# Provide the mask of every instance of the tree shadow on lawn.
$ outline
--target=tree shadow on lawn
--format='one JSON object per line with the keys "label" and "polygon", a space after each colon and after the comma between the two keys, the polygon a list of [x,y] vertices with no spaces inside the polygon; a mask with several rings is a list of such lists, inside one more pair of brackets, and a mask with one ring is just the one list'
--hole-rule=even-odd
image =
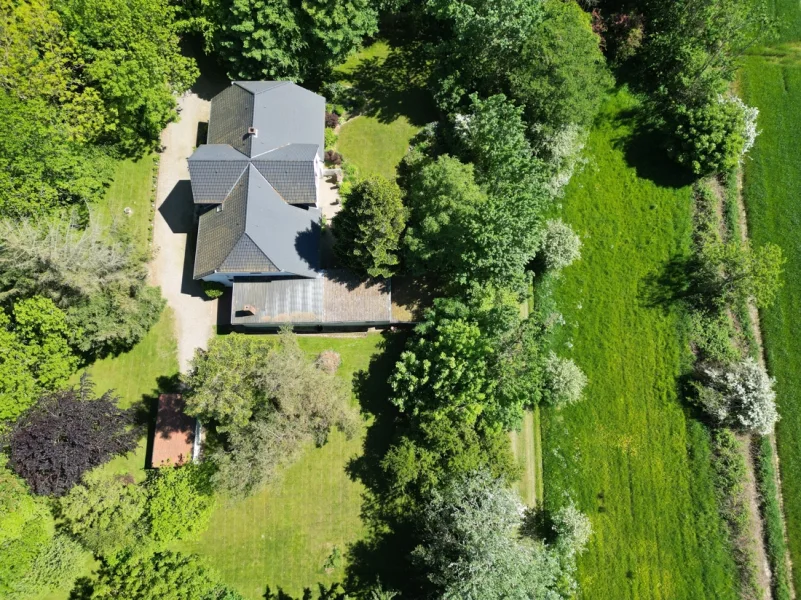
{"label": "tree shadow on lawn", "polygon": [[639,298],[642,305],[651,308],[661,308],[666,313],[670,312],[675,309],[686,309],[708,313],[718,309],[715,299],[717,295],[704,276],[705,268],[701,261],[695,256],[674,255],[660,269],[646,276],[640,283]]}
{"label": "tree shadow on lawn", "polygon": [[357,113],[373,117],[382,123],[390,123],[404,115],[411,124],[420,127],[437,119],[437,110],[432,96],[427,87],[428,67],[413,49],[393,49],[385,59],[372,58],[362,61],[351,73],[341,75],[340,79],[353,84],[351,102]]}
{"label": "tree shadow on lawn", "polygon": [[613,147],[623,152],[627,164],[636,170],[638,177],[649,180],[660,187],[677,189],[690,185],[696,178],[690,171],[677,164],[668,154],[664,146],[666,134],[649,123],[643,109],[622,110],[612,118],[612,123],[619,127],[624,127],[630,131],[629,135],[620,136],[612,140]]}
{"label": "tree shadow on lawn", "polygon": [[380,582],[384,588],[404,592],[404,597],[420,597],[420,584],[412,575],[414,571],[408,563],[407,557],[415,546],[412,523],[394,514],[381,500],[389,494],[391,483],[380,463],[404,426],[402,415],[389,400],[391,394],[388,379],[405,345],[408,332],[384,332],[379,354],[374,356],[367,370],[354,373],[354,389],[364,415],[370,420],[363,447],[363,453],[349,462],[347,470],[351,478],[361,482],[367,489],[363,495],[362,518],[368,530],[366,538],[349,546],[349,558],[346,572],[347,588],[350,592],[368,590]]}

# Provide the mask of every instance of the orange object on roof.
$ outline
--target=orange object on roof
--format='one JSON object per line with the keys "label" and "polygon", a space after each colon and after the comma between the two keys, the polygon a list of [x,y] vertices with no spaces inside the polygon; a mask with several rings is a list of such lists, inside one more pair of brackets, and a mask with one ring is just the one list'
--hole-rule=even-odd
{"label": "orange object on roof", "polygon": [[174,466],[184,464],[192,461],[195,443],[196,425],[196,420],[184,413],[184,402],[181,394],[160,394],[152,453],[151,466],[155,468],[170,465]]}

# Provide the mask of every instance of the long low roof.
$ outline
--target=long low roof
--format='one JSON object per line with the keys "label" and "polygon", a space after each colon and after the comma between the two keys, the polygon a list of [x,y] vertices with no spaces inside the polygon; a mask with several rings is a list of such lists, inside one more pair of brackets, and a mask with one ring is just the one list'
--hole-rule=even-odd
{"label": "long low roof", "polygon": [[346,271],[334,270],[324,272],[323,277],[315,279],[275,278],[260,280],[234,281],[231,320],[232,325],[279,326],[284,324],[297,325],[347,324],[388,324],[394,322],[391,298],[391,284],[387,281],[361,281]]}

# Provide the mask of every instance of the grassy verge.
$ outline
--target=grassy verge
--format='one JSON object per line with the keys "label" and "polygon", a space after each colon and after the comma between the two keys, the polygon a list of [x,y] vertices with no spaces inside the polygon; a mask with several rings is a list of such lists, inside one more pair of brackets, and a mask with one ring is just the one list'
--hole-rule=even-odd
{"label": "grassy verge", "polygon": [[[322,448],[310,447],[299,462],[290,467],[274,485],[246,500],[220,506],[213,514],[209,530],[196,542],[183,544],[180,549],[200,553],[222,574],[224,580],[252,600],[262,598],[268,583],[274,591],[278,586],[290,594],[300,594],[305,587],[315,588],[317,583],[327,584],[342,579],[344,572],[344,557],[349,544],[359,539],[363,532],[360,516],[362,486],[350,479],[345,470],[348,461],[362,451],[362,437],[347,440],[336,432]],[[324,349],[333,349],[340,353],[343,362],[337,375],[351,381],[355,372],[367,368],[372,356],[378,352],[382,337],[376,334],[363,337],[300,337],[301,346],[313,357]]]}
{"label": "grassy verge", "polygon": [[564,217],[583,237],[582,260],[565,270],[563,277],[555,283],[552,301],[564,314],[565,325],[558,331],[553,344],[558,353],[574,358],[590,378],[583,403],[560,411],[543,410],[543,445],[546,506],[554,507],[571,496],[590,517],[595,531],[586,554],[580,559],[578,575],[584,598],[720,599],[737,597],[738,579],[727,534],[717,508],[708,429],[688,417],[677,392],[677,381],[691,360],[675,314],[648,301],[648,283],[672,256],[688,253],[691,230],[691,190],[671,171],[670,162],[655,153],[655,141],[637,137],[631,115],[639,108],[629,95],[621,91],[607,105],[588,142],[589,164],[570,182],[564,202]]}
{"label": "grassy verge", "polygon": [[773,306],[761,312],[760,317],[768,369],[776,379],[777,402],[781,420],[777,425],[776,437],[781,469],[782,494],[787,528],[787,543],[790,554],[794,559],[792,577],[796,589],[801,589],[801,431],[801,338],[797,335],[801,327],[801,245],[798,234],[801,223],[801,206],[798,202],[798,191],[801,187],[801,164],[797,159],[801,141],[801,56],[798,51],[798,43],[801,39],[801,7],[792,0],[774,0],[771,4],[782,25],[782,43],[776,47],[758,50],[748,57],[741,72],[740,89],[745,102],[760,109],[759,126],[761,133],[744,166],[744,196],[748,216],[749,234],[756,245],[771,241],[781,247],[786,258],[784,284]]}
{"label": "grassy verge", "polygon": [[521,467],[522,475],[516,486],[521,498],[526,505],[532,507],[541,503],[543,498],[542,455],[539,407],[532,411],[526,411],[520,431],[510,431],[513,455]]}

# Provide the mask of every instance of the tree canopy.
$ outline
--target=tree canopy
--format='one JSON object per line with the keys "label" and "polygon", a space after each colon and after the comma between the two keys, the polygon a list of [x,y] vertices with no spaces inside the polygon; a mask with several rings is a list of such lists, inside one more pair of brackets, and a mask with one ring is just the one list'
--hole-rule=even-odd
{"label": "tree canopy", "polygon": [[77,333],[68,326],[66,315],[49,299],[38,295],[13,304],[11,315],[0,312],[0,402],[0,420],[14,420],[28,408],[42,391],[53,391],[64,385],[77,368],[78,360],[70,346]]}
{"label": "tree canopy", "polygon": [[199,3],[200,9],[192,14],[202,18],[208,39],[213,47],[218,50],[233,79],[285,79],[297,81],[321,80],[331,68],[360,46],[363,39],[377,31],[377,12],[370,0],[311,0],[307,1],[289,0],[270,2],[263,0],[216,0],[208,3]]}
{"label": "tree canopy", "polygon": [[334,251],[340,264],[363,276],[388,278],[392,276],[399,264],[399,255],[400,239],[406,225],[406,211],[402,201],[400,187],[380,176],[372,176],[359,182],[353,187],[344,200],[342,209],[333,220],[335,239]]}
{"label": "tree canopy", "polygon": [[131,412],[117,408],[115,398],[110,390],[98,398],[94,395],[92,382],[84,375],[80,387],[43,395],[34,407],[16,423],[9,440],[11,456],[10,467],[26,480],[37,494],[59,496],[64,494],[89,470],[102,464],[114,456],[132,451],[137,446],[138,434],[133,430],[134,418]]}

